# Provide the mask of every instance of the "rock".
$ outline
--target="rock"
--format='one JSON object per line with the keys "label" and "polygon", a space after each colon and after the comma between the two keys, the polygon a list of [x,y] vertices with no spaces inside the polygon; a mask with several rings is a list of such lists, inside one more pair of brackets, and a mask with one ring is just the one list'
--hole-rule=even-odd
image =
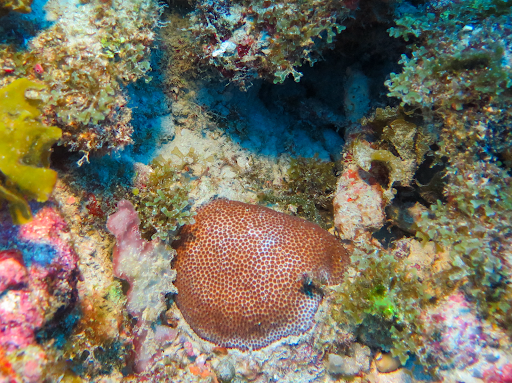
{"label": "rock", "polygon": [[393,372],[380,374],[378,376],[376,383],[412,383],[413,381],[410,371],[407,370],[402,368]]}
{"label": "rock", "polygon": [[334,206],[334,215],[335,225],[343,239],[353,239],[358,234],[367,230],[375,230],[381,227],[385,221],[385,216],[383,208],[386,204],[383,194],[383,189],[370,174],[360,169],[357,165],[351,164],[345,168],[338,181],[336,194],[333,202]]}
{"label": "rock", "polygon": [[382,373],[387,373],[395,371],[399,368],[401,367],[401,365],[400,361],[396,358],[392,357],[390,353],[384,354],[380,352],[376,354],[375,361],[375,362],[377,370]]}
{"label": "rock", "polygon": [[218,365],[214,367],[214,370],[220,382],[225,383],[231,382],[235,376],[235,368],[233,364],[229,359],[225,358],[224,359],[220,361]]}
{"label": "rock", "polygon": [[346,356],[342,356],[335,354],[328,354],[328,364],[327,368],[329,373],[337,375],[338,374],[350,376],[356,375],[359,371],[358,365],[357,367],[353,358]]}
{"label": "rock", "polygon": [[337,375],[354,376],[362,372],[369,373],[370,365],[370,359],[371,351],[367,346],[363,346],[357,343],[354,343],[351,348],[350,352],[351,356],[342,356],[335,354],[328,354],[328,364],[327,368],[330,374]]}

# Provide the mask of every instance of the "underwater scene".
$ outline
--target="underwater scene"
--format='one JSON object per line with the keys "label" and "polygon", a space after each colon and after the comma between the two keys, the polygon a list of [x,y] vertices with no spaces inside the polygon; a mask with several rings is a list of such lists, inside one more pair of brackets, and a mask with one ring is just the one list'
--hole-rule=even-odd
{"label": "underwater scene", "polygon": [[233,383],[416,383],[512,383],[512,1],[503,0],[0,0],[0,383],[164,382]]}

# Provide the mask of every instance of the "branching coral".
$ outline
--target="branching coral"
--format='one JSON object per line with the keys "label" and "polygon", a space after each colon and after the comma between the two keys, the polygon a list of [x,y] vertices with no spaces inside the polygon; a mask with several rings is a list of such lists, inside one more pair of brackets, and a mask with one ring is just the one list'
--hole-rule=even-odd
{"label": "branching coral", "polygon": [[[191,28],[203,48],[202,58],[219,69],[224,76],[244,87],[249,86],[252,79],[260,77],[268,78],[276,83],[281,83],[291,74],[296,82],[303,75],[295,69],[305,61],[311,65],[318,61],[322,50],[330,46],[335,35],[345,29],[341,24],[351,11],[343,0],[287,1],[283,2],[264,0],[252,1],[238,0],[216,1],[206,0],[197,2],[196,9],[191,15]],[[349,2],[352,8],[357,7],[357,2]]]}
{"label": "branching coral", "polygon": [[18,79],[9,85],[0,89],[0,154],[0,197],[8,201],[11,214],[14,222],[19,224],[28,222],[31,218],[31,212],[25,197],[43,202],[48,199],[57,179],[57,173],[49,168],[49,156],[51,152],[51,147],[61,136],[61,130],[55,127],[48,127],[42,124],[39,120],[41,112],[36,105],[36,101],[27,99],[24,93],[29,89],[40,89],[44,86],[25,79]]}

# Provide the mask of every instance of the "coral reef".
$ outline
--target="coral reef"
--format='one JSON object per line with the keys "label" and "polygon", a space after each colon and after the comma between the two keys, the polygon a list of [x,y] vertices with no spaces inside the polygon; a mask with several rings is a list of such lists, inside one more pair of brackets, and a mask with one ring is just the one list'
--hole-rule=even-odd
{"label": "coral reef", "polygon": [[[321,161],[316,154],[314,158],[306,158],[302,157],[292,158],[287,173],[287,177],[284,181],[283,185],[271,188],[264,188],[259,197],[260,201],[266,203],[277,203],[282,209],[288,209],[297,215],[319,225],[325,229],[332,227],[332,201],[336,183],[335,166],[333,162]],[[258,173],[258,169],[255,168],[253,178],[254,186],[262,185],[266,182],[265,173]]]}
{"label": "coral reef", "polygon": [[371,354],[369,347],[354,343],[350,349],[350,356],[342,356],[335,354],[328,354],[328,364],[327,369],[332,375],[354,376],[363,372],[368,373],[369,372],[370,362],[369,358]]}
{"label": "coral reef", "polygon": [[[167,1],[168,8],[156,0],[52,0],[40,2],[0,0],[0,221],[0,382],[15,382],[276,382],[492,382],[511,381],[512,281],[512,177],[511,41],[512,9],[506,0],[360,2],[356,0],[267,1],[229,0]],[[332,231],[334,237],[312,222]]]}
{"label": "coral reef", "polygon": [[42,202],[47,200],[54,187],[57,177],[57,173],[49,168],[49,158],[51,151],[51,147],[61,136],[61,130],[55,127],[48,127],[42,124],[39,120],[41,113],[37,106],[37,102],[26,98],[25,92],[30,89],[41,89],[42,85],[30,81],[26,79],[19,79],[0,89],[0,151],[2,155],[0,159],[0,169],[1,173],[0,186],[0,197],[8,202],[13,221],[18,224],[27,223],[31,218],[31,211],[25,197]]}
{"label": "coral reef", "polygon": [[[415,209],[408,211],[399,205],[389,206],[396,196],[398,187],[412,189],[416,182],[415,174],[425,159],[431,155],[430,145],[435,141],[435,135],[414,112],[408,112],[401,108],[388,108],[377,108],[372,115],[361,119],[361,126],[351,128],[344,150],[342,164],[343,170],[339,178],[334,199],[334,208],[335,224],[342,238],[353,239],[366,232],[374,232],[382,227],[391,215],[403,226]],[[429,185],[425,185],[423,191],[426,195]],[[388,205],[390,209],[384,210]],[[418,206],[416,210],[422,210]],[[414,225],[413,221],[409,226]]]}
{"label": "coral reef", "polygon": [[461,283],[464,290],[474,298],[483,317],[510,328],[510,300],[511,292],[508,282],[511,270],[509,256],[512,245],[509,224],[512,207],[510,199],[510,165],[506,162],[511,143],[509,90],[512,85],[509,56],[512,49],[511,34],[502,29],[510,20],[511,10],[504,2],[482,0],[469,7],[454,3],[432,2],[403,12],[395,28],[390,29],[390,34],[408,39],[414,36],[417,42],[411,46],[412,57],[403,56],[401,62],[405,66],[400,74],[392,74],[387,84],[390,90],[389,96],[400,97],[402,103],[421,108],[426,123],[436,130],[439,138],[438,163],[443,155],[447,161],[443,198],[432,204],[416,223],[421,237],[425,241],[432,240],[441,248],[449,251],[453,268],[450,279]]}
{"label": "coral reef", "polygon": [[512,85],[512,78],[510,72],[510,63],[507,56],[511,49],[510,34],[502,28],[510,22],[510,8],[504,0],[477,0],[470,8],[463,3],[445,3],[441,1],[433,1],[415,8],[410,6],[396,21],[396,26],[388,30],[393,37],[402,37],[407,41],[413,37],[419,42],[412,46],[412,57],[402,56],[400,63],[405,65],[401,74],[392,74],[387,84],[390,90],[390,96],[396,97],[411,105],[418,104],[431,107],[460,110],[469,104],[490,101],[496,96],[501,94]]}
{"label": "coral reef", "polygon": [[296,82],[303,75],[295,69],[307,61],[311,66],[320,59],[322,50],[332,45],[334,36],[343,30],[342,22],[349,14],[351,9],[357,8],[357,2],[348,2],[337,0],[316,0],[311,2],[291,1],[283,2],[262,0],[254,1],[226,1],[218,2],[206,0],[197,2],[195,8],[190,17],[190,27],[202,49],[201,59],[218,68],[223,75],[243,88],[249,86],[252,80],[259,77],[270,79],[275,83],[281,83],[291,74]]}
{"label": "coral reef", "polygon": [[0,17],[6,14],[10,11],[13,11],[23,13],[31,13],[31,5],[33,0],[0,0]]}
{"label": "coral reef", "polygon": [[476,299],[480,314],[491,321],[495,321],[509,327],[512,319],[512,310],[509,302],[512,296],[510,284],[512,265],[512,234],[510,223],[512,216],[512,181],[507,172],[491,163],[479,162],[470,165],[466,160],[460,159],[445,171],[448,182],[445,188],[446,204],[439,202],[423,213],[418,223],[418,236],[426,241],[432,240],[442,248],[448,249],[452,260],[453,267],[450,279],[463,282],[465,291]]}
{"label": "coral reef", "polygon": [[[360,242],[355,248],[352,257],[352,263],[343,283],[333,288],[336,293],[335,303],[332,309],[332,315],[334,319],[340,322],[348,321],[352,323],[363,324],[365,342],[391,352],[395,356],[399,356],[402,363],[407,362],[409,349],[416,350],[415,340],[422,331],[421,313],[428,303],[432,292],[427,292],[428,286],[424,284],[418,275],[418,271],[411,261],[398,259],[394,254],[374,245],[370,245]],[[404,349],[404,343],[408,344]]]}
{"label": "coral reef", "polygon": [[372,175],[360,169],[357,165],[352,164],[346,165],[338,181],[337,188],[333,203],[334,207],[334,224],[342,239],[353,239],[359,233],[363,231],[380,228],[386,219],[382,207],[385,205],[382,187],[376,181]]}
{"label": "coral reef", "polygon": [[262,348],[283,337],[301,334],[309,329],[321,298],[321,285],[340,282],[348,254],[339,241],[318,226],[296,217],[292,217],[263,207],[221,199],[217,199],[204,206],[198,212],[195,225],[184,225],[180,232],[180,238],[173,245],[177,251],[175,265],[177,272],[176,285],[178,292],[176,302],[187,322],[199,336],[223,347],[233,347],[244,350]]}
{"label": "coral reef", "polygon": [[428,310],[424,315],[423,322],[425,323],[424,346],[426,356],[429,360],[444,369],[453,368],[461,369],[476,362],[480,355],[484,354],[487,343],[492,341],[492,335],[487,336],[484,324],[476,315],[462,293],[458,292],[447,297],[437,308]]}
{"label": "coral reef", "polygon": [[24,288],[28,283],[28,271],[23,261],[21,253],[15,250],[7,250],[0,252],[1,259],[0,264],[2,272],[1,276],[2,286],[1,292],[6,294],[2,300],[2,304],[0,308],[1,316],[0,327],[2,330],[0,338],[1,347],[11,352],[16,349],[26,347],[35,342],[35,331],[42,326],[44,318],[44,313],[40,306],[33,303],[30,289]]}
{"label": "coral reef", "polygon": [[489,369],[484,372],[483,379],[485,383],[508,383],[512,382],[512,363],[509,363],[503,366],[501,370],[494,367]]}

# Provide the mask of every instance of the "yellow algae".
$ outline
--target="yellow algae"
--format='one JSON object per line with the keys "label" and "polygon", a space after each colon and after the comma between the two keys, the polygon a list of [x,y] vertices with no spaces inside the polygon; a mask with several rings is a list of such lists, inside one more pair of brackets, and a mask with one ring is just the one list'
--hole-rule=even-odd
{"label": "yellow algae", "polygon": [[42,202],[46,201],[52,191],[57,178],[57,173],[49,168],[49,158],[51,151],[51,147],[61,136],[61,130],[56,127],[47,127],[39,120],[40,111],[35,102],[26,98],[24,93],[29,89],[42,89],[43,86],[27,79],[21,78],[0,89],[0,171],[2,175],[0,182],[0,197],[8,201],[11,214],[14,222],[20,224],[30,221],[31,217],[31,212],[25,197]]}

